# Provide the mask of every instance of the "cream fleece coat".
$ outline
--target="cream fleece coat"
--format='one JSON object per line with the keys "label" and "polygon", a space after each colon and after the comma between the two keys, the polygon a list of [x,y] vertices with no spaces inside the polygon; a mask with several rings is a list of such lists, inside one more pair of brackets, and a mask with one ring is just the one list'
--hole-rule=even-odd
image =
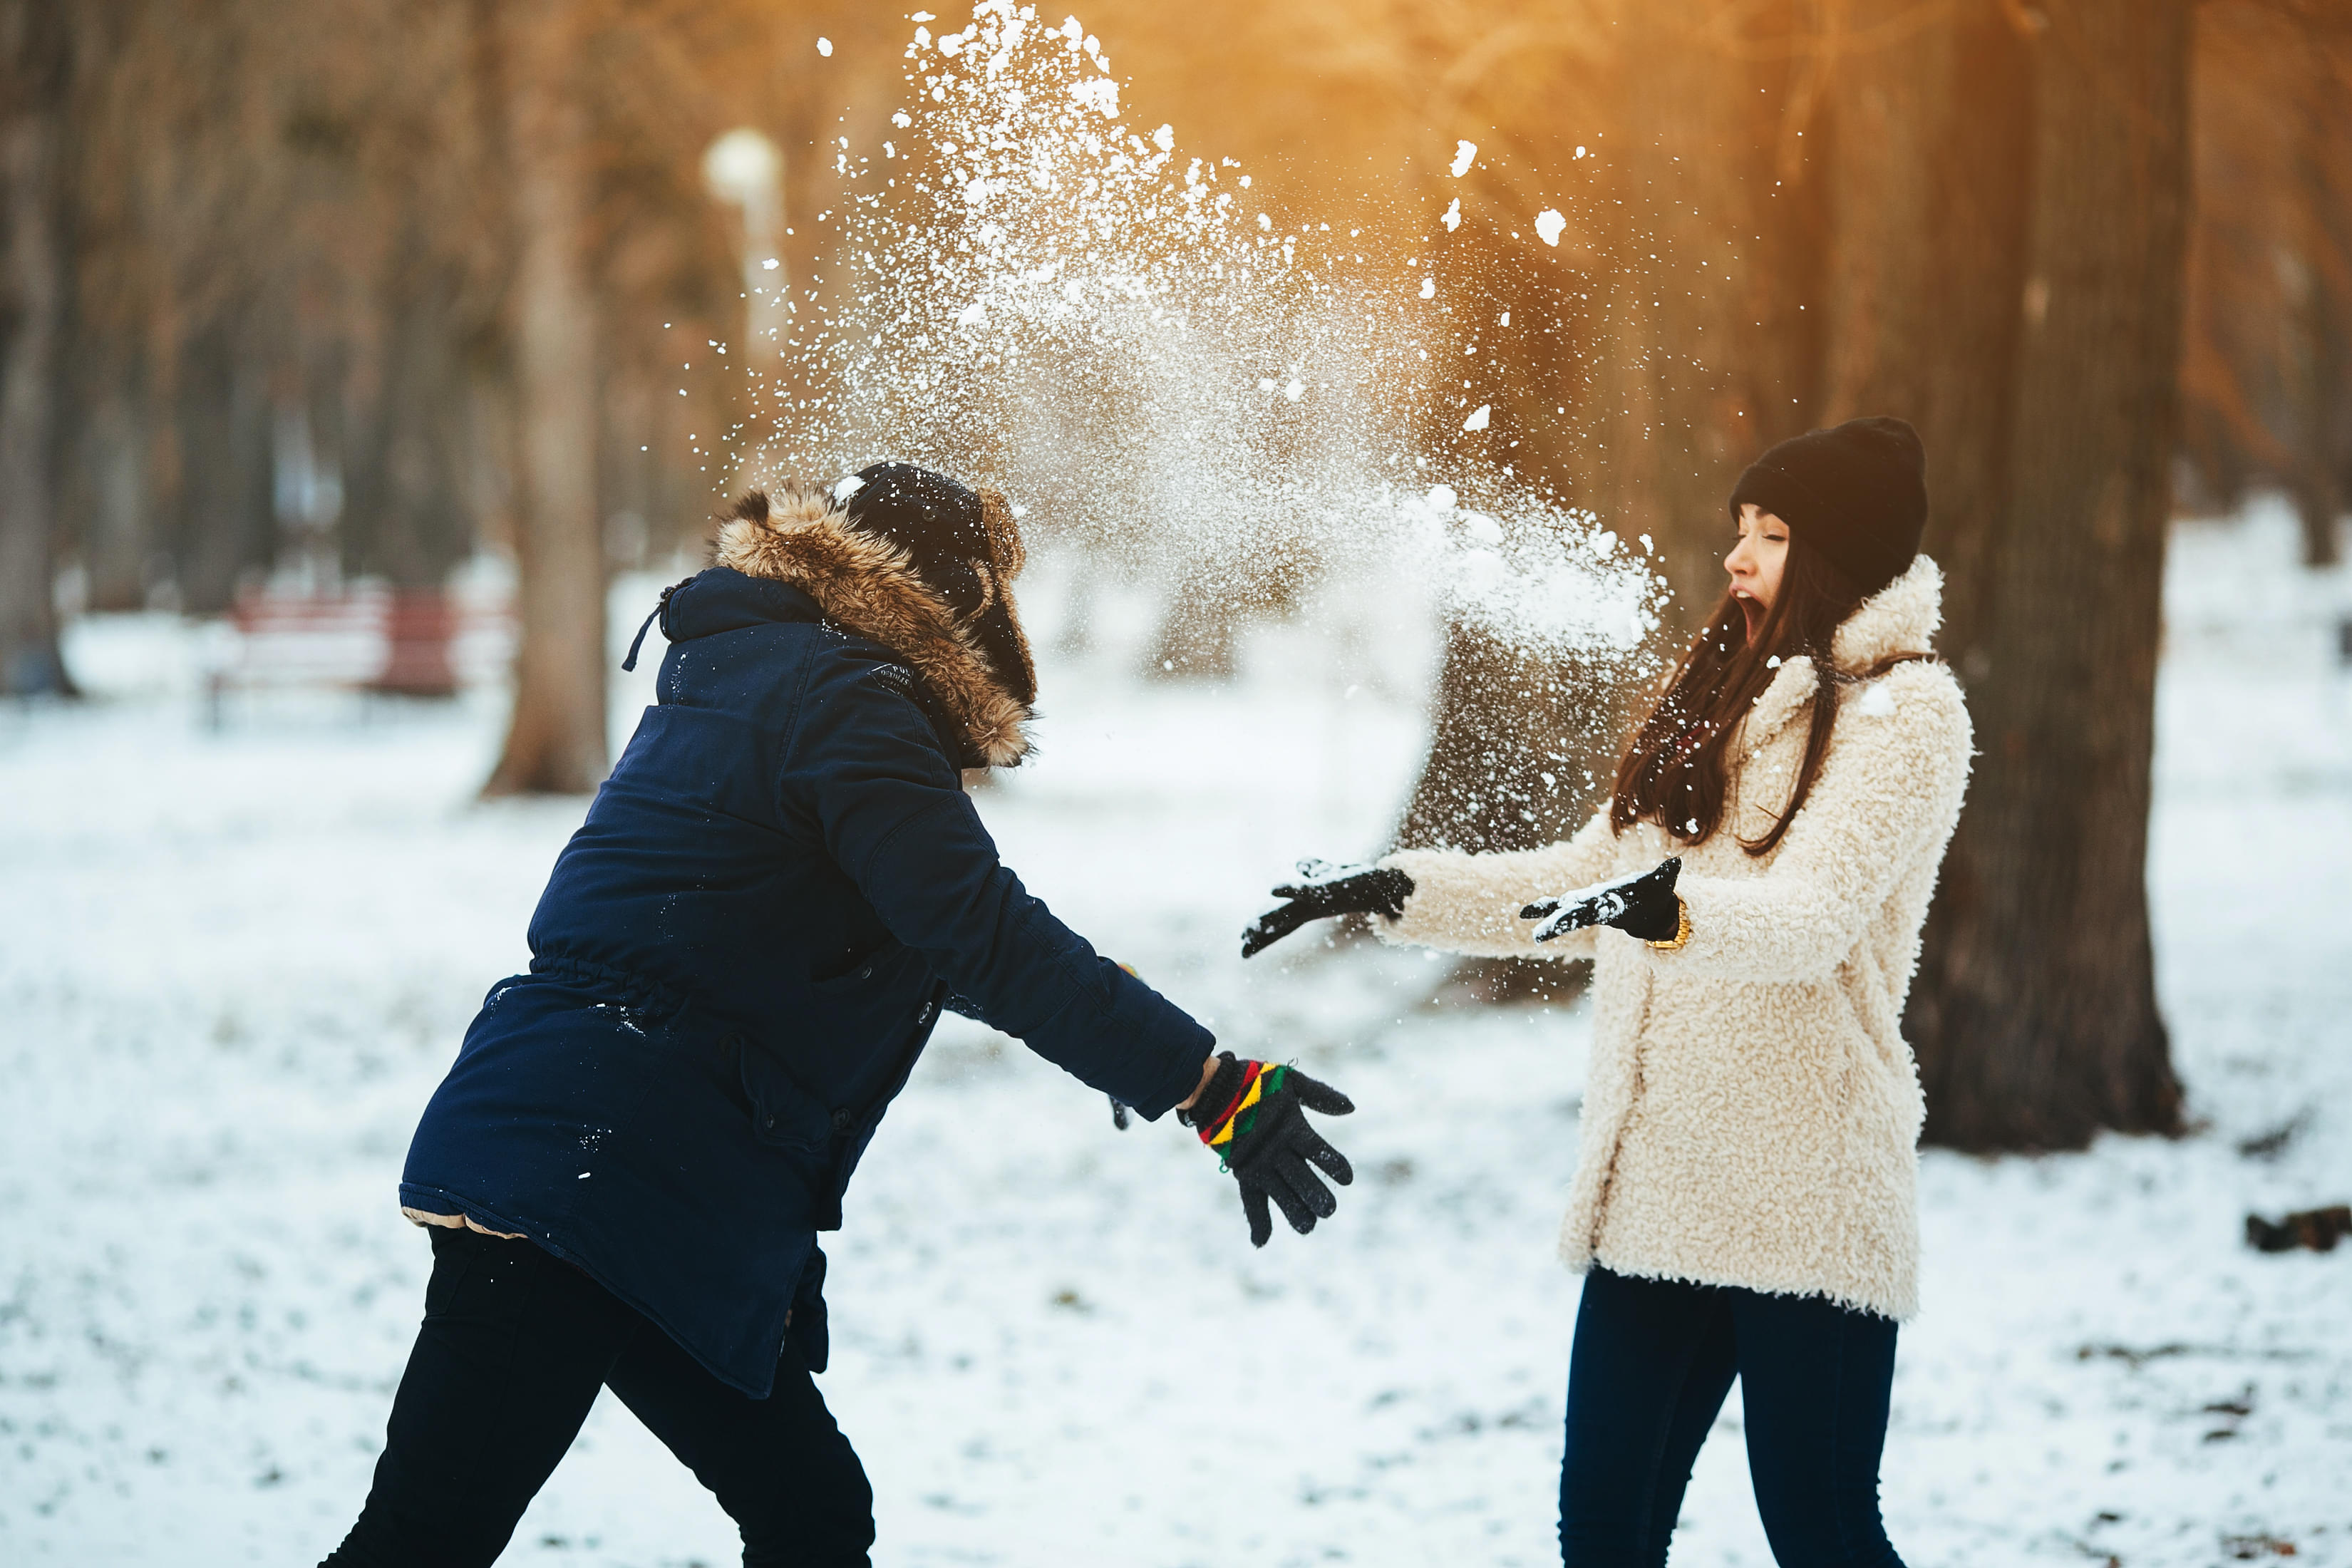
{"label": "cream fleece coat", "polygon": [[[1596,1261],[1619,1273],[1822,1297],[1900,1321],[1916,1311],[1916,1147],[1924,1102],[1899,1023],[1939,864],[1960,808],[1971,755],[1971,728],[1957,681],[1940,663],[1916,661],[1845,685],[1826,759],[1809,798],[1773,852],[1751,858],[1738,840],[1761,837],[1786,805],[1801,762],[1815,672],[1802,657],[1782,667],[1730,745],[1735,770],[1724,831],[1688,847],[1649,823],[1613,836],[1604,811],[1570,841],[1515,854],[1405,851],[1383,861],[1410,874],[1416,889],[1382,938],[1489,956],[1594,957],[1594,1030],[1579,1160],[1560,1237],[1562,1258],[1579,1272]],[[1693,928],[1686,946],[1664,952],[1607,927],[1537,946],[1518,911],[1528,901],[1654,866],[1672,853],[1684,857],[1678,887]],[[1940,621],[1940,572],[1926,556],[1839,626],[1831,655],[1841,674],[1857,678],[1890,656],[1925,653]]]}

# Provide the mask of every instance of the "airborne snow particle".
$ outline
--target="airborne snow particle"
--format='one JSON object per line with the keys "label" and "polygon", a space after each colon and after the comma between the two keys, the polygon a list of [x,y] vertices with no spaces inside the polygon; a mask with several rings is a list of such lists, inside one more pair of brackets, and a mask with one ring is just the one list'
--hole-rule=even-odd
{"label": "airborne snow particle", "polygon": [[1476,143],[1466,140],[1459,140],[1457,143],[1455,154],[1451,165],[1451,174],[1457,178],[1464,176],[1472,165],[1478,151]]}
{"label": "airborne snow particle", "polygon": [[829,38],[820,36],[815,44],[821,56],[829,58],[833,52],[833,46]]}
{"label": "airborne snow particle", "polygon": [[1487,428],[1489,422],[1490,405],[1482,405],[1465,419],[1462,427],[1466,431],[1476,431]]}
{"label": "airborne snow particle", "polygon": [[1288,401],[1296,402],[1302,397],[1306,388],[1303,383],[1294,377],[1284,388],[1284,395]]}
{"label": "airborne snow particle", "polygon": [[1460,199],[1456,197],[1452,201],[1441,220],[1445,227],[1450,232],[1457,229],[1461,222]]}
{"label": "airborne snow particle", "polygon": [[761,262],[762,270],[776,270],[780,265],[779,259],[775,258],[768,258]]}
{"label": "airborne snow particle", "polygon": [[1418,296],[1423,299],[1429,299],[1433,297],[1435,290],[1434,278],[1425,277],[1422,280]]}
{"label": "airborne snow particle", "polygon": [[1538,215],[1534,223],[1539,237],[1546,245],[1556,248],[1565,226],[1565,216],[1557,209],[1547,208]]}
{"label": "airborne snow particle", "polygon": [[1575,147],[1572,157],[1577,160],[1580,160],[1588,155],[1587,148],[1580,143]]}

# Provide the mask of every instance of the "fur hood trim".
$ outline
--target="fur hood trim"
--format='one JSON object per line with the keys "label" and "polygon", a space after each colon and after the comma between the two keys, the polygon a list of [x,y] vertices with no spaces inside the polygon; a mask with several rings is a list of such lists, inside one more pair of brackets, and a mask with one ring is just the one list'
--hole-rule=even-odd
{"label": "fur hood trim", "polygon": [[1008,693],[976,641],[945,600],[919,576],[907,550],[847,525],[843,505],[824,488],[793,483],[772,499],[757,491],[745,496],[720,528],[714,563],[749,575],[785,583],[808,594],[829,622],[891,650],[910,665],[933,700],[962,733],[969,754],[961,765],[1014,766],[1028,753],[1030,710]]}
{"label": "fur hood trim", "polygon": [[[1864,679],[1886,660],[1927,654],[1941,623],[1942,576],[1936,562],[1921,553],[1903,574],[1857,607],[1834,631],[1831,658],[1838,674],[1849,679]],[[1734,750],[1745,757],[1769,743],[1811,701],[1817,685],[1812,658],[1801,655],[1785,662],[1757,701]]]}

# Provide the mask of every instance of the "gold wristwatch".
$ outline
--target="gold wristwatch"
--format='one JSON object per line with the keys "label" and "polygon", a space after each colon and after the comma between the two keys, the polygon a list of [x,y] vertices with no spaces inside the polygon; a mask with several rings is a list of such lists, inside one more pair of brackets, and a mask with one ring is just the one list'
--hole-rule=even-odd
{"label": "gold wristwatch", "polygon": [[1675,934],[1669,940],[1646,941],[1645,945],[1655,951],[1671,952],[1678,950],[1686,944],[1692,934],[1693,927],[1687,905],[1677,894],[1678,924]]}

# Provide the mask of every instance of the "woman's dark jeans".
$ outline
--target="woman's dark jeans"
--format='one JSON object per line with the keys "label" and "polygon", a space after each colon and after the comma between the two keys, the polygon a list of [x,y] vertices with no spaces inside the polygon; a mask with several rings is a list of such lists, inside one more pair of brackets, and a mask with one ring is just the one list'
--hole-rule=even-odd
{"label": "woman's dark jeans", "polygon": [[436,1227],[424,1321],[394,1399],[386,1441],[362,1517],[327,1563],[334,1568],[476,1568],[498,1558],[524,1510],[572,1442],[601,1387],[608,1386],[696,1475],[741,1530],[746,1568],[865,1566],[874,1536],[871,1491],[858,1459],[827,1410],[796,1348],[787,1345],[770,1397],[757,1401],[715,1379],[658,1328],[581,1272],[531,1244]]}
{"label": "woman's dark jeans", "polygon": [[1573,1342],[1560,1501],[1561,1552],[1569,1568],[1654,1568],[1663,1563],[1692,1466],[1736,1374],[1741,1382],[1747,1445],[1755,1496],[1775,1558],[1785,1568],[1902,1568],[1880,1521],[1877,1470],[1887,1423],[1897,1328],[1890,1320],[1844,1309],[1824,1300],[1624,1277],[1596,1267],[1586,1277]]}

